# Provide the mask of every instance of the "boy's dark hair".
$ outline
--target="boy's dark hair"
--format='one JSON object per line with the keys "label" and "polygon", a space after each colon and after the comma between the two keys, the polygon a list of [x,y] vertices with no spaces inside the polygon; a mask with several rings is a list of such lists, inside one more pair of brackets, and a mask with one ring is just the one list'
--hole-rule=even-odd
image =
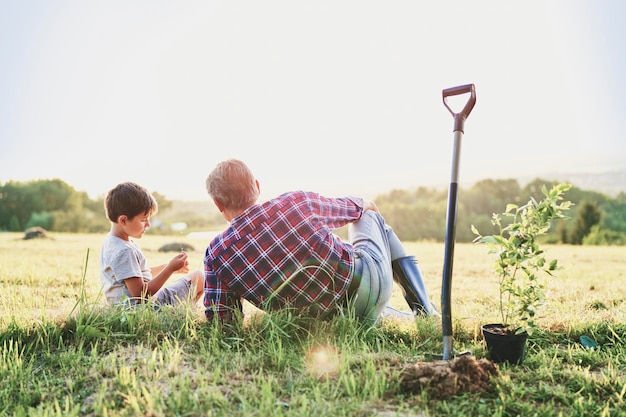
{"label": "boy's dark hair", "polygon": [[132,182],[125,182],[119,184],[109,191],[104,201],[104,206],[107,217],[112,222],[117,223],[119,216],[124,215],[131,219],[140,214],[154,215],[158,210],[158,205],[155,199],[146,188]]}

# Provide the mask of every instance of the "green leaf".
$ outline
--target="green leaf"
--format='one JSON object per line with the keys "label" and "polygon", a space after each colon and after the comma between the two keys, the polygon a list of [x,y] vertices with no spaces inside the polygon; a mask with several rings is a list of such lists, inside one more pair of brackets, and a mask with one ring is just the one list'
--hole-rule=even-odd
{"label": "green leaf", "polygon": [[558,264],[557,266],[558,261],[555,259],[551,261],[548,268],[549,271],[553,271],[557,269],[558,268]]}
{"label": "green leaf", "polygon": [[509,202],[506,206],[505,212],[507,212],[507,213],[518,209],[519,207],[518,205],[510,203]]}
{"label": "green leaf", "polygon": [[580,336],[580,343],[586,348],[590,349],[594,349],[599,347],[597,343],[592,339],[587,336],[584,335]]}

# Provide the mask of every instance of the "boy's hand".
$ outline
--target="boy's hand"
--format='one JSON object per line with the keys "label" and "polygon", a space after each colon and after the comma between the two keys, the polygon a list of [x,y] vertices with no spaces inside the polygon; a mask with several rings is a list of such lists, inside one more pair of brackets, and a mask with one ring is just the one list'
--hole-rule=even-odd
{"label": "boy's hand", "polygon": [[176,273],[189,273],[189,267],[188,256],[185,252],[181,252],[172,259],[169,264]]}

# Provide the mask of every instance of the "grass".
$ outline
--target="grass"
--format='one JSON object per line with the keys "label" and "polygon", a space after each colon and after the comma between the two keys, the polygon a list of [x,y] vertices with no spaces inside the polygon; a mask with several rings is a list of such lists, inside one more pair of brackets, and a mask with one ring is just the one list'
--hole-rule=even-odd
{"label": "grass", "polygon": [[[226,331],[205,321],[201,308],[166,309],[158,313],[146,305],[132,311],[106,307],[101,295],[98,268],[99,235],[53,235],[53,239],[23,241],[20,234],[0,234],[0,381],[0,416],[346,416],[591,416],[625,416],[626,410],[626,269],[623,265],[623,247],[552,246],[549,251],[565,268],[547,283],[548,303],[541,312],[540,329],[532,336],[523,365],[516,366],[501,365],[489,391],[438,398],[428,392],[403,392],[400,382],[404,365],[428,360],[442,351],[441,323],[435,318],[421,318],[414,322],[383,320],[378,327],[367,329],[348,316],[326,321],[301,318],[287,312],[266,315],[245,304],[246,320]],[[452,309],[455,351],[469,350],[477,359],[487,356],[480,332],[480,324],[497,321],[496,278],[490,271],[491,261],[483,246],[456,244],[455,250]],[[432,299],[439,305],[444,244],[407,242],[409,252],[417,255]],[[147,235],[139,241],[151,264],[164,263],[174,255],[157,251],[161,245],[175,241],[187,242],[197,249],[189,254],[196,267],[200,268],[205,242],[176,237]],[[591,350],[580,343],[580,336],[588,336],[600,346]],[[406,308],[397,288],[391,303],[399,309]]]}

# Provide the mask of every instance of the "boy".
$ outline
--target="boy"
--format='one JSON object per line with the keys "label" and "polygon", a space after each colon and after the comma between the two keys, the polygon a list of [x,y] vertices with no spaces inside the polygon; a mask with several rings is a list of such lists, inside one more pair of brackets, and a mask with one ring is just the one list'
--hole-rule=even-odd
{"label": "boy", "polygon": [[[104,202],[106,214],[111,223],[111,228],[104,240],[100,254],[100,276],[107,302],[111,305],[123,303],[137,304],[152,299],[155,303],[174,305],[184,301],[197,302],[204,293],[204,271],[198,270],[189,273],[187,254],[182,252],[165,264],[153,267],[149,267],[146,259],[139,246],[133,239],[140,239],[150,225],[150,219],[158,210],[157,202],[145,188],[132,182],[126,182],[118,185],[109,191]],[[173,273],[185,273],[185,276],[166,287],[163,286]]]}

